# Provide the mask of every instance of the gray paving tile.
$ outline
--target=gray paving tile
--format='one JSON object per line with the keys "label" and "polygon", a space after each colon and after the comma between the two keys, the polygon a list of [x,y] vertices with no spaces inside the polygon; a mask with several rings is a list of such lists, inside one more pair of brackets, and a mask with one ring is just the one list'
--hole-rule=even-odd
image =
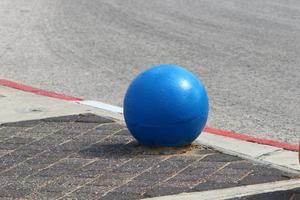
{"label": "gray paving tile", "polygon": [[12,152],[12,153],[4,155],[5,156],[0,157],[0,171],[8,169],[12,167],[20,162],[21,162],[27,159],[27,158],[22,155],[15,152]]}
{"label": "gray paving tile", "polygon": [[69,176],[63,175],[65,176],[61,176],[51,182],[52,183],[47,184],[39,189],[37,192],[39,194],[45,196],[47,196],[47,194],[51,195],[50,198],[57,198],[62,196],[67,193],[72,192],[72,191],[77,189],[78,187],[79,186],[87,183],[92,180],[88,178],[81,178]]}
{"label": "gray paving tile", "polygon": [[1,157],[12,152],[12,150],[0,150],[0,157]]}
{"label": "gray paving tile", "polygon": [[181,187],[183,186],[178,187],[172,186],[163,186],[158,185],[160,186],[156,186],[146,191],[143,195],[145,197],[152,197],[168,195],[179,194],[179,193],[188,192],[190,191],[190,188],[186,187]]}
{"label": "gray paving tile", "polygon": [[[26,130],[30,133],[39,133],[45,135],[53,133],[56,131],[57,131],[64,127],[65,124],[55,123],[47,122],[43,122],[39,124],[28,130]],[[24,135],[27,132],[23,132]]]}
{"label": "gray paving tile", "polygon": [[23,178],[32,174],[35,170],[35,169],[26,163],[22,163],[22,164],[17,165],[14,167],[2,173],[1,176],[4,176],[9,177],[14,180],[19,180],[19,181]]}
{"label": "gray paving tile", "polygon": [[127,180],[134,176],[134,173],[132,172],[128,172],[126,173],[109,173],[103,174],[90,184],[90,185],[97,186],[101,186],[116,187],[126,183]]}
{"label": "gray paving tile", "polygon": [[55,177],[70,174],[75,170],[83,166],[89,162],[91,162],[85,159],[79,159],[75,158],[69,159],[71,158],[67,158],[62,160],[61,160],[53,164],[48,168],[45,169],[41,171],[36,174],[38,176]]}
{"label": "gray paving tile", "polygon": [[5,186],[9,185],[15,182],[15,179],[8,176],[0,176],[0,188],[4,187]]}
{"label": "gray paving tile", "polygon": [[158,164],[163,159],[159,158],[136,158],[132,159],[128,162],[120,167],[117,168],[112,171],[112,172],[117,173],[115,172],[122,173],[127,173],[129,172],[140,173]]}
{"label": "gray paving tile", "polygon": [[0,198],[10,198],[47,199],[62,197],[66,199],[138,199],[148,197],[172,194],[191,191],[199,191],[265,182],[288,179],[289,175],[277,170],[264,166],[255,164],[237,157],[223,154],[196,144],[183,148],[149,148],[139,145],[124,126],[113,121],[113,120],[90,114],[85,114],[46,119],[35,121],[23,122],[2,126],[0,130]]}
{"label": "gray paving tile", "polygon": [[240,181],[239,180],[239,185],[244,185],[257,184],[262,183],[271,182],[279,180],[288,180],[288,178],[284,176],[280,175],[264,175],[252,173],[246,177]]}
{"label": "gray paving tile", "polygon": [[43,119],[41,119],[41,121],[46,122],[60,122],[58,123],[65,122],[74,122],[81,116],[77,115],[68,115],[66,116],[54,117]]}
{"label": "gray paving tile", "polygon": [[92,123],[96,123],[100,124],[105,123],[109,123],[114,122],[114,120],[100,116],[94,114],[88,113],[84,114],[79,114],[79,118],[75,120],[75,122]]}
{"label": "gray paving tile", "polygon": [[199,184],[193,188],[193,191],[202,191],[218,189],[223,188],[234,187],[238,186],[238,184],[237,182],[227,181],[218,181],[206,180],[206,181]]}
{"label": "gray paving tile", "polygon": [[27,121],[13,122],[9,123],[5,123],[1,124],[1,126],[8,127],[21,127],[28,128],[33,127],[41,123],[41,121],[39,120],[29,120]]}
{"label": "gray paving tile", "polygon": [[26,127],[2,127],[0,130],[0,141],[2,141],[11,137],[18,135],[22,133],[25,133],[28,128]]}
{"label": "gray paving tile", "polygon": [[94,199],[98,199],[110,188],[106,186],[87,186],[89,187],[84,187],[77,190],[66,197],[65,199],[75,199],[79,200]]}
{"label": "gray paving tile", "polygon": [[215,153],[217,154],[210,155],[204,158],[203,161],[214,162],[227,162],[238,161],[242,160],[242,159],[236,156],[234,156],[226,154],[220,153]]}
{"label": "gray paving tile", "polygon": [[24,197],[32,192],[32,188],[29,188],[19,183],[15,183],[6,186],[0,189],[0,197],[18,198]]}

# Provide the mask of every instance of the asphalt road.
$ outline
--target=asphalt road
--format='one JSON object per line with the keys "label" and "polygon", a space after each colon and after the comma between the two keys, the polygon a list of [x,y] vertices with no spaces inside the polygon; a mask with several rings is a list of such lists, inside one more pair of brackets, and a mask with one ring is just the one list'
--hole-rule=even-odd
{"label": "asphalt road", "polygon": [[142,70],[156,64],[165,63],[173,63],[185,66],[200,77],[206,86],[210,97],[211,110],[208,125],[261,137],[277,139],[291,143],[299,142],[300,135],[300,1],[296,0],[174,0],[129,1],[125,0],[84,0],[0,0],[0,77],[10,79],[39,87],[121,106],[123,97],[130,80]]}

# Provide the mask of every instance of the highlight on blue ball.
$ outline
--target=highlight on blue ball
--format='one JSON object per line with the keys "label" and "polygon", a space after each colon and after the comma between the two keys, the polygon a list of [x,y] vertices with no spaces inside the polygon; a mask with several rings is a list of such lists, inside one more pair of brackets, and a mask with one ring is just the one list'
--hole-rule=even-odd
{"label": "highlight on blue ball", "polygon": [[193,142],[199,136],[205,125],[208,117],[209,106],[207,93],[204,86],[198,78],[192,73],[186,69],[177,65],[171,64],[162,64],[151,68],[144,71],[135,78],[131,83],[126,93],[124,100],[124,116],[127,127],[135,139],[140,143],[147,146],[156,146],[175,147],[187,145]]}

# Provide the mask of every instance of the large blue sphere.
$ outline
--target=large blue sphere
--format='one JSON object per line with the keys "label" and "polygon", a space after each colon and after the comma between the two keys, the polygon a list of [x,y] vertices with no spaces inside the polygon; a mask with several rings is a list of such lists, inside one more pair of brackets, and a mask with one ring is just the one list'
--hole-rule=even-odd
{"label": "large blue sphere", "polygon": [[169,64],[162,64],[164,65],[155,66],[141,73],[133,80],[128,89],[124,101],[124,117],[128,128],[132,135],[142,144],[148,146],[165,146],[170,147],[181,146],[189,144],[199,136],[207,121],[209,107],[208,102],[208,97],[205,88],[199,79],[189,71],[177,65]]}

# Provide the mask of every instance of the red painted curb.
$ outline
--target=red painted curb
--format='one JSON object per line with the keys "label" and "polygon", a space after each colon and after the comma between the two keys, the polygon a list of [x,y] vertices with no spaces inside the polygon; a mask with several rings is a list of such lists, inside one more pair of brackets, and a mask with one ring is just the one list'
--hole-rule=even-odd
{"label": "red painted curb", "polygon": [[59,93],[48,91],[33,87],[15,82],[3,79],[0,79],[0,85],[13,88],[24,91],[34,93],[40,95],[56,98],[64,100],[73,101],[79,101],[83,99],[79,98],[66,95]]}
{"label": "red painted curb", "polygon": [[299,151],[299,145],[295,144],[291,144],[274,140],[268,139],[258,138],[244,134],[242,134],[230,131],[214,128],[206,126],[204,129],[205,132],[212,134],[219,135],[236,139],[246,141],[251,142],[268,145],[285,149],[293,151]]}
{"label": "red painted curb", "polygon": [[[299,145],[295,144],[291,144],[273,140],[268,139],[258,138],[244,134],[242,134],[230,131],[214,128],[206,126],[204,129],[205,132],[212,134],[219,135],[236,139],[250,142],[273,146],[293,151],[299,151]],[[37,88],[11,81],[10,80],[0,79],[0,85],[13,88],[24,91],[34,93],[40,95],[56,98],[64,100],[73,101],[79,101],[83,100],[83,99],[66,95]]]}

